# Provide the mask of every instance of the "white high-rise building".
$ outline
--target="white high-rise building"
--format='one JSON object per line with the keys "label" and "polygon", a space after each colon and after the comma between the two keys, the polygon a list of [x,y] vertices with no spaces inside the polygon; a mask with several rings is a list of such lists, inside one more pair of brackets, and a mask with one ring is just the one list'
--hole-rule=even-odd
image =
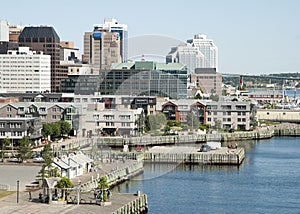
{"label": "white high-rise building", "polygon": [[19,50],[9,50],[7,54],[0,54],[0,91],[5,92],[51,92],[51,78],[50,55],[45,55],[41,52],[30,51],[28,47],[19,47]]}
{"label": "white high-rise building", "polygon": [[188,40],[187,39],[187,43],[190,43],[192,46],[197,47],[198,47],[200,52],[204,55],[204,64],[202,68],[216,68],[217,71],[218,69],[218,50],[217,46],[213,43],[213,40],[209,39],[207,39],[207,36],[202,34],[198,34],[194,36],[194,39]]}
{"label": "white high-rise building", "polygon": [[0,42],[9,42],[9,26],[7,22],[6,21],[0,20]]}
{"label": "white high-rise building", "polygon": [[204,65],[204,59],[205,59],[204,55],[200,52],[198,47],[193,47],[191,44],[187,43],[183,43],[176,47],[171,48],[171,50],[166,57],[166,62],[169,63],[179,63],[186,64],[188,67],[189,74],[191,74],[195,73],[195,68],[202,68]]}

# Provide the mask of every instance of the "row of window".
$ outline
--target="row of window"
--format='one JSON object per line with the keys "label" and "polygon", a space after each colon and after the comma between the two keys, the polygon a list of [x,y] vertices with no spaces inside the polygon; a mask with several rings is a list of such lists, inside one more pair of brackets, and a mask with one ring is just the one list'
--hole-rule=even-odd
{"label": "row of window", "polygon": [[[12,133],[11,131],[11,136],[23,136],[23,133],[20,131],[13,131]],[[0,136],[7,136],[7,132],[3,131],[0,131]]]}

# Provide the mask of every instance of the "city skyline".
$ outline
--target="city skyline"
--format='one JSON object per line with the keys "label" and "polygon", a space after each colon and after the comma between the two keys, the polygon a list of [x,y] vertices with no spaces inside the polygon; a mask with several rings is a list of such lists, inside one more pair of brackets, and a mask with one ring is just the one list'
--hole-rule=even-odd
{"label": "city skyline", "polygon": [[[167,1],[161,2],[157,1],[145,2],[135,1],[125,2],[121,1],[107,2],[90,1],[87,3],[79,1],[60,1],[42,2],[34,0],[27,2],[18,2],[17,6],[12,2],[3,2],[0,20],[5,20],[12,24],[20,24],[24,26],[38,26],[42,25],[53,26],[62,40],[73,41],[83,54],[83,33],[90,31],[92,25],[102,23],[105,18],[115,18],[120,22],[128,25],[129,38],[153,35],[165,37],[184,42],[192,38],[194,34],[204,34],[214,41],[219,50],[219,72],[224,73],[240,73],[259,74],[289,72],[300,72],[300,62],[298,58],[300,47],[300,31],[296,26],[300,16],[298,10],[300,2],[293,0],[275,2],[270,0],[262,1],[255,0],[250,2],[233,0],[224,2],[216,0],[207,2],[203,1],[191,1],[175,2]],[[167,54],[171,47],[166,50],[162,49],[158,54]],[[54,12],[57,7],[58,11]]]}

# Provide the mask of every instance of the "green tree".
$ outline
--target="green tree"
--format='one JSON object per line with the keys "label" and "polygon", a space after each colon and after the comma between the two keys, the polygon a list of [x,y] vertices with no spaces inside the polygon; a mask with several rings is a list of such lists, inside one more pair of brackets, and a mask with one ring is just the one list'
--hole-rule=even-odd
{"label": "green tree", "polygon": [[71,126],[70,123],[69,123],[66,121],[59,121],[60,125],[61,133],[61,135],[67,135],[69,134],[71,130]]}
{"label": "green tree", "polygon": [[52,133],[51,138],[53,139],[57,138],[61,136],[61,129],[60,124],[59,122],[56,122],[51,124],[52,126]]}
{"label": "green tree", "polygon": [[51,123],[45,123],[44,125],[43,123],[42,134],[44,138],[46,138],[50,135],[51,136],[53,131],[52,128],[52,127]]}
{"label": "green tree", "polygon": [[69,178],[65,177],[62,177],[60,181],[58,181],[55,187],[59,189],[61,189],[62,193],[62,198],[65,199],[66,197],[67,195],[68,197],[69,192],[64,189],[67,188],[73,188],[74,186],[74,185]]}
{"label": "green tree", "polygon": [[10,145],[11,143],[10,139],[6,138],[2,140],[1,143],[1,148],[2,162],[4,162],[4,159],[6,147]]}
{"label": "green tree", "polygon": [[32,150],[31,145],[32,143],[30,139],[28,138],[30,137],[25,136],[20,140],[19,153],[19,157],[21,161],[22,162],[30,158],[31,158],[32,154]]}
{"label": "green tree", "polygon": [[103,201],[107,201],[108,200],[107,197],[107,192],[105,191],[108,187],[109,189],[109,185],[107,181],[107,178],[102,176],[102,178],[101,176],[98,182],[98,188],[102,190],[103,195],[102,199]]}

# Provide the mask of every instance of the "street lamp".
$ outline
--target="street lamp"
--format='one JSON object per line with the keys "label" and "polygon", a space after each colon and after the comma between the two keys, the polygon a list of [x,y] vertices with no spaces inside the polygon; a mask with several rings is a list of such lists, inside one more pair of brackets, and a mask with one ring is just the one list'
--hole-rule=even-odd
{"label": "street lamp", "polygon": [[77,196],[77,205],[81,204],[80,203],[80,191],[81,185],[81,181],[79,178],[78,183]]}

